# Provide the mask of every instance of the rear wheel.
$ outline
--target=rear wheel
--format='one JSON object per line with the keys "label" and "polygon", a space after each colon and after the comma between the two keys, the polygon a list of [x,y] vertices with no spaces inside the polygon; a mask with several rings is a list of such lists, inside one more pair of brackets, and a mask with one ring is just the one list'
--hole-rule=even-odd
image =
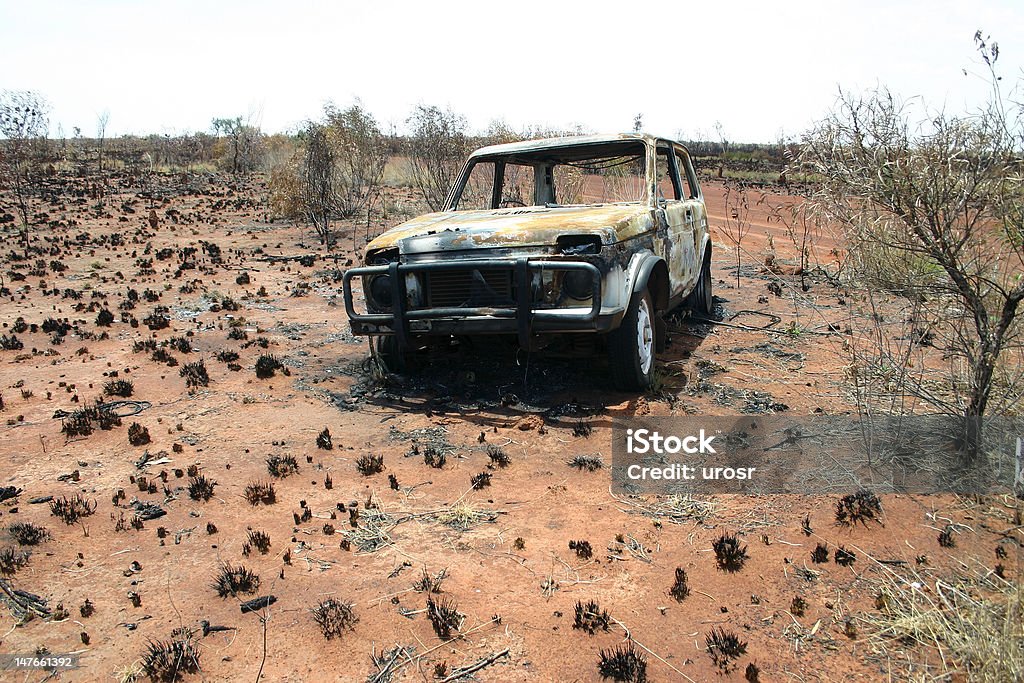
{"label": "rear wheel", "polygon": [[701,316],[710,316],[713,311],[713,300],[711,266],[710,254],[705,254],[697,283],[694,289],[686,299],[686,307],[694,313]]}
{"label": "rear wheel", "polygon": [[643,391],[650,387],[653,379],[655,347],[655,312],[648,292],[645,290],[634,295],[619,328],[610,333],[608,340],[609,361],[612,380],[617,389],[628,391]]}

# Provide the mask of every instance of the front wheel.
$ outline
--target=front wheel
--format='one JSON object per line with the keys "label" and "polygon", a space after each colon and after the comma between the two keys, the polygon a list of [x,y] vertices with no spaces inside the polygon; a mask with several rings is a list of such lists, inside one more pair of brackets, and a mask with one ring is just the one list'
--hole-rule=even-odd
{"label": "front wheel", "polygon": [[398,374],[404,374],[410,369],[410,356],[407,350],[399,350],[397,342],[397,337],[393,335],[378,336],[374,341],[375,349],[375,356],[384,366],[387,372]]}
{"label": "front wheel", "polygon": [[625,391],[645,391],[652,385],[654,370],[655,340],[655,315],[649,294],[645,290],[634,295],[619,328],[610,333],[608,340],[609,361],[612,380],[616,388]]}

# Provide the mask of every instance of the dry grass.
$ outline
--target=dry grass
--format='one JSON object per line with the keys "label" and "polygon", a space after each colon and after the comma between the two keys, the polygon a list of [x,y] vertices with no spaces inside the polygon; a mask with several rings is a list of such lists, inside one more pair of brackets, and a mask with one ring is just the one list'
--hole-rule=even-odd
{"label": "dry grass", "polygon": [[874,628],[872,638],[883,650],[895,640],[935,650],[941,664],[934,673],[946,681],[949,674],[965,674],[970,681],[992,682],[1024,680],[1024,601],[1018,581],[1007,581],[989,573],[977,576],[959,576],[949,580],[923,577],[915,573],[906,578],[888,569],[878,597],[879,614],[866,618]]}

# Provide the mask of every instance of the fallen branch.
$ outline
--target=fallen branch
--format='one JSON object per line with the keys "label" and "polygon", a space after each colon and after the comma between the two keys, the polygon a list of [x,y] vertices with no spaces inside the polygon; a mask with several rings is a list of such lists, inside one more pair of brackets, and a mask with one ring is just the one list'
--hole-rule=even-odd
{"label": "fallen branch", "polygon": [[471,666],[455,669],[452,674],[441,680],[441,683],[448,683],[473,673],[490,665],[502,657],[509,655],[509,648],[505,649],[480,660]]}

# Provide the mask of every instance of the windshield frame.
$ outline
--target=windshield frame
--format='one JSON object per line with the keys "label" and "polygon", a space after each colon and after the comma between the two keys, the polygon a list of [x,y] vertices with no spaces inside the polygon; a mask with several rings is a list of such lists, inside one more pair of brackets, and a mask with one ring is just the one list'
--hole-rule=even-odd
{"label": "windshield frame", "polygon": [[[457,209],[458,205],[474,167],[480,163],[523,163],[540,161],[544,156],[557,156],[560,151],[576,150],[585,151],[582,157],[586,158],[587,154],[598,154],[607,150],[610,155],[616,152],[616,147],[621,147],[623,156],[636,152],[637,145],[642,145],[644,149],[644,195],[640,200],[608,203],[652,206],[652,198],[656,197],[655,184],[655,168],[654,147],[645,139],[610,140],[585,143],[575,142],[570,139],[561,144],[554,144],[525,152],[482,154],[473,153],[465,164],[446,200],[443,211],[448,212],[482,210],[480,209]],[[598,204],[559,204],[556,206],[590,206]],[[502,210],[492,208],[483,210],[493,211]],[[531,205],[523,208],[534,208],[538,205]]]}

